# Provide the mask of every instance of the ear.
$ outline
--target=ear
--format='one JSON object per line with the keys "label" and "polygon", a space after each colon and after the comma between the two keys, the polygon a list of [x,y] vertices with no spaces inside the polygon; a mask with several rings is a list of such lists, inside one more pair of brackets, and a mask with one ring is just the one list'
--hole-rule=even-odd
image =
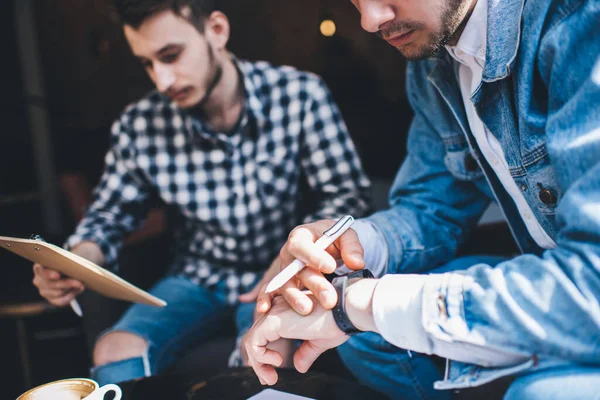
{"label": "ear", "polygon": [[219,11],[214,11],[205,21],[204,32],[208,41],[209,41],[215,50],[222,50],[226,48],[230,35],[230,26],[229,21],[226,15]]}

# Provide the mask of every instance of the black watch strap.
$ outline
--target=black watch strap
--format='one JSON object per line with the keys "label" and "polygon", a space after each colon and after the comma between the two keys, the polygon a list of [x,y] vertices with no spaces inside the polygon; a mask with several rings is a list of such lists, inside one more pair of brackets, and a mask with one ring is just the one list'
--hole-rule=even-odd
{"label": "black watch strap", "polygon": [[333,278],[332,284],[336,290],[338,299],[337,303],[332,311],[334,319],[340,330],[348,335],[358,334],[362,332],[354,326],[348,317],[345,304],[345,294],[348,280],[354,278],[374,278],[373,274],[368,270],[364,270],[356,271],[349,274]]}

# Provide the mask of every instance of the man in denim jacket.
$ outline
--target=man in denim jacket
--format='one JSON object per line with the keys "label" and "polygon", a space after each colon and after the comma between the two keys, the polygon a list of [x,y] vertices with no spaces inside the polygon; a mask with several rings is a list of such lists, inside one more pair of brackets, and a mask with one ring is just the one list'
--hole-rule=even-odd
{"label": "man in denim jacket", "polygon": [[[295,367],[304,372],[323,351],[346,342],[339,350],[344,362],[359,380],[395,398],[450,398],[453,389],[477,386],[505,376],[514,377],[505,399],[597,398],[600,386],[600,57],[600,0],[354,0],[363,28],[382,37],[410,59],[407,75],[408,96],[416,114],[408,136],[408,154],[390,192],[390,208],[360,221],[325,252],[312,243],[333,222],[321,221],[294,229],[282,252],[282,266],[297,257],[310,265],[279,291],[286,302],[276,298],[270,311],[244,338],[250,361],[262,382],[272,385],[278,378],[272,367],[282,360],[265,345],[279,337],[306,340],[295,353]],[[457,250],[491,201],[499,203],[523,254],[508,260],[482,258],[454,259]],[[370,268],[377,279],[363,279],[346,288],[343,307],[336,305],[334,289],[320,273],[336,270],[335,258],[341,258],[350,269]],[[434,354],[449,359],[443,378],[427,355]],[[338,322],[345,317],[357,330],[376,332],[347,337],[348,330]],[[271,307],[272,298],[263,294],[257,306],[262,313]],[[307,295],[297,289],[302,283],[315,295]]]}

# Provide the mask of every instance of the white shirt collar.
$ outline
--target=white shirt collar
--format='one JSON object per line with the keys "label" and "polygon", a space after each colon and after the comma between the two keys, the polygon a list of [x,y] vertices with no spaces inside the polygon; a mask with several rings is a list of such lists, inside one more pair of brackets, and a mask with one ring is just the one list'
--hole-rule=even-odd
{"label": "white shirt collar", "polygon": [[486,44],[487,18],[487,6],[488,0],[478,0],[474,9],[456,45],[454,46],[446,46],[451,56],[459,62],[464,63],[464,54],[475,57],[482,65],[485,60]]}

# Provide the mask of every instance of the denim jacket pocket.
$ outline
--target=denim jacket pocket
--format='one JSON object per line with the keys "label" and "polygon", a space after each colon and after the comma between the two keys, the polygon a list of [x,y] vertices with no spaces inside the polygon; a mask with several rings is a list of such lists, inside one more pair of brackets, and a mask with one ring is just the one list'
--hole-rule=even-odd
{"label": "denim jacket pocket", "polygon": [[475,158],[472,154],[466,143],[462,146],[454,144],[448,144],[448,140],[445,139],[447,151],[444,160],[446,166],[451,174],[457,179],[465,181],[473,181],[483,177],[483,172]]}
{"label": "denim jacket pocket", "polygon": [[520,186],[525,192],[531,207],[545,217],[550,219],[553,225],[557,206],[562,195],[555,174],[555,169],[551,164],[544,143],[532,151],[524,155],[521,161],[522,164],[510,168],[510,172],[518,186]]}
{"label": "denim jacket pocket", "polygon": [[540,213],[547,215],[554,215],[560,198],[562,194],[555,176],[554,169],[550,163],[547,155],[535,164],[527,167],[528,174],[527,178],[532,195],[533,195],[535,204]]}
{"label": "denim jacket pocket", "polygon": [[537,358],[533,357],[517,365],[502,367],[485,367],[477,365],[453,361],[448,361],[446,366],[445,379],[434,383],[434,388],[438,390],[461,389],[479,386],[485,384],[503,377],[515,375],[537,367]]}

